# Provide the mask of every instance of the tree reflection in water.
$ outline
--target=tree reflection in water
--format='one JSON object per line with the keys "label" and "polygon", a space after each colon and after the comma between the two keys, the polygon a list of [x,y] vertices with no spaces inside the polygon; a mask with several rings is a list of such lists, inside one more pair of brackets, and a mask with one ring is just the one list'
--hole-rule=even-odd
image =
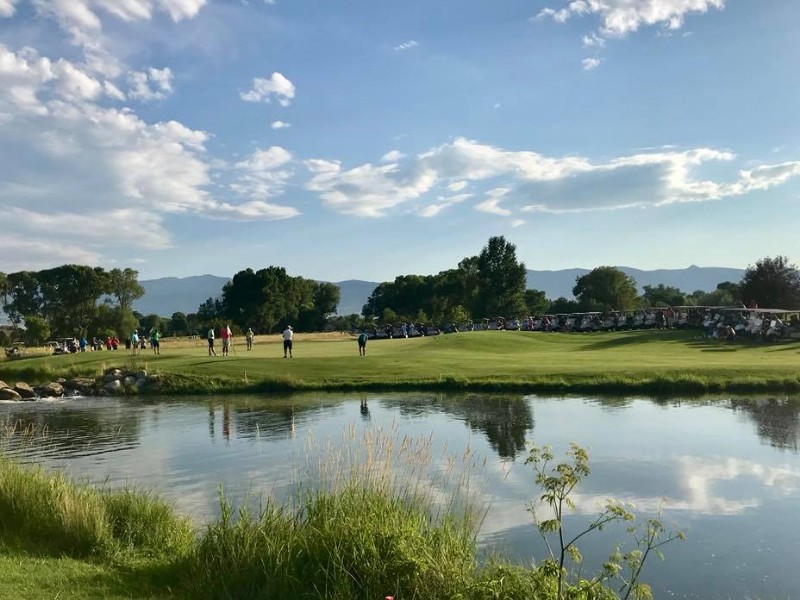
{"label": "tree reflection in water", "polygon": [[764,398],[760,399],[731,399],[730,404],[734,411],[745,415],[754,422],[757,433],[760,439],[776,449],[787,450],[797,453],[800,446],[800,402],[796,399]]}
{"label": "tree reflection in water", "polygon": [[472,431],[483,433],[493,449],[502,458],[513,459],[520,453],[525,451],[526,437],[529,437],[534,427],[534,419],[530,404],[522,395],[478,394],[439,394],[437,395],[422,395],[393,398],[389,397],[382,399],[382,403],[391,407],[397,407],[403,415],[420,415],[433,411],[445,413],[465,422]]}

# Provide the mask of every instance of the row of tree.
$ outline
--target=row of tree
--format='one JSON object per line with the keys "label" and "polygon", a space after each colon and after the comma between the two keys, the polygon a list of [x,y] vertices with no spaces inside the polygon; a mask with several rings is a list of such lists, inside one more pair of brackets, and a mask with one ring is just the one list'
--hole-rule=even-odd
{"label": "row of tree", "polygon": [[0,273],[0,304],[15,330],[24,323],[30,341],[43,342],[51,336],[66,337],[101,336],[108,332],[128,332],[138,325],[131,308],[133,302],[145,293],[138,281],[138,272],[132,269],[114,269],[107,271],[101,268],[82,265],[64,265],[41,271],[24,271],[7,274]]}
{"label": "row of tree", "polygon": [[428,276],[412,275],[399,276],[394,281],[380,284],[373,292],[363,309],[364,318],[387,322],[407,321],[460,322],[473,318],[535,314],[601,311],[673,306],[715,306],[754,305],[771,308],[800,308],[800,270],[785,257],[764,258],[748,268],[740,282],[722,282],[712,292],[698,291],[687,293],[677,288],[663,285],[645,286],[640,296],[636,280],[615,267],[601,266],[578,278],[573,289],[574,299],[560,298],[549,301],[541,290],[526,289],[526,265],[516,260],[516,248],[502,237],[492,237],[478,256],[464,258],[456,268]]}

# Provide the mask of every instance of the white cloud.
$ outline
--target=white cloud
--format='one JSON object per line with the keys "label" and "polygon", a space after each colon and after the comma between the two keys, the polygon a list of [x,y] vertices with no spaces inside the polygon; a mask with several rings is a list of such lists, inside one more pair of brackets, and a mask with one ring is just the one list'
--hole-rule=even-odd
{"label": "white cloud", "polygon": [[423,207],[417,211],[417,215],[423,217],[428,218],[436,216],[445,209],[449,207],[462,202],[472,197],[472,194],[460,194],[448,197],[441,197],[437,198],[437,203],[431,204]]}
{"label": "white cloud", "polygon": [[340,165],[326,161],[308,162],[307,166],[316,173],[306,185],[306,189],[317,192],[326,206],[340,213],[374,217],[382,216],[389,210],[411,199],[418,198],[431,189],[435,179],[434,174],[423,168],[416,168],[409,171],[403,170],[395,163],[378,166],[367,164],[342,172]]}
{"label": "white cloud", "polygon": [[513,219],[510,224],[514,228],[520,227],[526,223],[524,220],[520,219]]}
{"label": "white cloud", "polygon": [[380,162],[388,163],[392,162],[396,162],[404,158],[405,156],[404,154],[396,150],[392,150],[383,155]]}
{"label": "white cloud", "polygon": [[249,197],[251,201],[238,205],[224,204],[217,208],[219,214],[239,218],[285,219],[300,215],[299,211],[289,206],[282,206],[265,202],[266,199],[282,194],[288,181],[294,175],[288,166],[293,160],[292,154],[287,150],[279,146],[274,146],[264,150],[257,150],[251,156],[235,165],[239,175],[236,181],[229,186],[236,193]]}
{"label": "white cloud", "polygon": [[268,78],[257,78],[253,80],[252,86],[249,91],[240,93],[240,98],[245,101],[250,102],[261,102],[270,103],[274,97],[282,107],[286,107],[290,105],[295,96],[295,85],[281,73],[275,72]]}
{"label": "white cloud", "polygon": [[18,0],[0,0],[0,17],[12,17],[15,13],[15,5]]}
{"label": "white cloud", "polygon": [[130,86],[129,95],[132,98],[147,102],[155,100],[161,100],[167,97],[172,91],[172,83],[173,75],[169,67],[162,69],[149,68],[146,72],[139,72],[135,71],[128,74],[128,82]]}
{"label": "white cloud", "polygon": [[[29,48],[14,52],[0,44],[0,162],[0,209],[7,218],[0,220],[0,238],[11,257],[29,255],[28,267],[37,264],[39,253],[47,264],[60,260],[96,263],[103,258],[103,252],[112,248],[163,249],[172,244],[164,215],[181,214],[215,218],[260,219],[284,218],[298,214],[294,208],[269,204],[264,199],[280,193],[291,173],[285,166],[292,156],[280,147],[256,153],[233,168],[249,196],[241,203],[215,198],[214,174],[220,162],[207,155],[207,134],[174,121],[147,123],[129,108],[109,108],[98,103],[104,98],[119,100],[126,96],[110,81],[95,77],[81,67],[63,59],[54,62]],[[169,69],[143,71],[151,94],[169,92],[172,79]],[[123,232],[132,227],[132,235],[107,235],[109,224]],[[80,249],[64,240],[62,234],[81,240]],[[50,258],[44,259],[45,248],[50,248]],[[131,94],[146,95],[141,89]]]}
{"label": "white cloud", "polygon": [[369,163],[347,170],[337,161],[307,161],[306,165],[313,175],[306,188],[317,193],[327,207],[342,213],[366,216],[381,216],[407,202],[420,199],[424,204],[415,211],[422,216],[434,216],[449,206],[443,199],[424,202],[425,196],[441,187],[454,192],[489,181],[495,186],[486,199],[476,206],[477,210],[509,217],[514,211],[559,213],[668,205],[673,203],[713,201],[774,187],[800,175],[800,161],[754,167],[722,180],[710,180],[697,176],[710,162],[730,163],[736,159],[733,153],[707,148],[684,150],[660,149],[599,161],[577,156],[552,157],[529,151],[509,151],[462,138],[453,141],[408,159],[378,166]]}
{"label": "white cloud", "polygon": [[605,47],[605,39],[599,36],[594,33],[591,33],[582,37],[582,43],[584,47],[589,48],[594,47],[601,48]]}
{"label": "white cloud", "polygon": [[508,195],[511,190],[507,188],[496,188],[487,193],[488,198],[484,201],[475,205],[475,209],[482,212],[503,216],[508,216],[512,214],[511,210],[501,207],[500,204],[504,197]]}
{"label": "white cloud", "polygon": [[403,51],[415,48],[419,45],[417,41],[413,40],[410,40],[403,42],[393,48],[396,51]]}
{"label": "white cloud", "polygon": [[290,123],[279,120],[272,122],[270,126],[274,130],[286,129],[291,127]]}
{"label": "white cloud", "polygon": [[645,26],[660,25],[668,29],[673,30],[681,28],[687,15],[692,13],[703,14],[712,9],[722,10],[725,6],[725,0],[572,0],[565,8],[557,10],[548,7],[538,12],[537,19],[551,18],[558,23],[563,23],[574,16],[595,15],[600,18],[600,33],[606,36],[623,37]]}
{"label": "white cloud", "polygon": [[584,70],[592,70],[596,68],[600,65],[602,61],[597,58],[587,58],[582,60],[582,66]]}

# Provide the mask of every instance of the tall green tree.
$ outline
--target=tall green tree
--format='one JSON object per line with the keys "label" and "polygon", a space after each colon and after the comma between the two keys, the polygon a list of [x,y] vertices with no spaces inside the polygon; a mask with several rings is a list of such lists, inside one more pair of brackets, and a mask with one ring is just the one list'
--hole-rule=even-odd
{"label": "tall green tree", "polygon": [[608,266],[601,266],[584,275],[577,278],[573,293],[585,310],[625,310],[635,308],[638,303],[638,295],[636,281],[617,268]]}
{"label": "tall green tree", "polygon": [[746,269],[740,285],[740,292],[742,300],[748,304],[752,301],[757,302],[760,307],[793,309],[800,308],[800,273],[796,265],[792,264],[786,256],[778,256],[773,258],[765,257]]}
{"label": "tall green tree", "polygon": [[544,313],[548,310],[550,303],[547,299],[544,291],[533,289],[527,289],[524,294],[524,298],[527,312],[530,315],[539,315]]}
{"label": "tall green tree", "polygon": [[46,340],[50,338],[50,327],[47,321],[42,317],[35,315],[30,315],[25,318],[25,341],[28,345],[35,346],[41,346]]}
{"label": "tall green tree", "polygon": [[189,325],[187,315],[182,312],[176,312],[171,316],[169,329],[172,335],[188,335],[189,331]]}
{"label": "tall green tree", "polygon": [[115,268],[108,272],[109,286],[110,293],[115,299],[118,306],[125,310],[131,310],[134,301],[144,296],[145,290],[138,281],[138,271],[130,268],[121,269]]}
{"label": "tall green tree", "polygon": [[64,335],[72,335],[85,336],[97,312],[97,305],[100,298],[110,292],[110,281],[107,273],[101,268],[82,265],[65,265],[51,269],[40,271],[37,276],[40,283],[41,294],[44,300],[44,315],[48,320],[54,332]]}
{"label": "tall green tree", "polygon": [[518,261],[516,255],[516,246],[510,243],[502,236],[497,236],[489,239],[487,244],[482,250],[477,259],[477,272],[479,284],[479,289],[476,308],[483,316],[510,316],[525,311],[524,293],[526,288],[526,268],[524,263]]}
{"label": "tall green tree", "polygon": [[645,285],[643,289],[643,298],[648,306],[653,307],[681,306],[686,304],[686,295],[678,288],[660,284],[656,286]]}

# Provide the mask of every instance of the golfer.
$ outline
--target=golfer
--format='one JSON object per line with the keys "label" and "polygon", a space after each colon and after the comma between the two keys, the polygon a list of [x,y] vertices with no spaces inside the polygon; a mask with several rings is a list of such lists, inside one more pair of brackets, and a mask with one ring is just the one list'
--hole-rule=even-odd
{"label": "golfer", "polygon": [[366,354],[366,346],[368,339],[367,333],[362,331],[357,339],[358,343],[359,355],[364,357]]}
{"label": "golfer", "polygon": [[283,338],[284,358],[287,358],[287,351],[288,353],[288,357],[292,359],[293,337],[293,330],[291,325],[288,325],[282,334]]}
{"label": "golfer", "polygon": [[231,341],[232,336],[232,332],[228,324],[224,324],[226,325],[221,329],[222,347],[222,356],[229,356],[229,349]]}
{"label": "golfer", "polygon": [[208,356],[217,356],[214,347],[214,342],[215,338],[214,331],[213,327],[208,330],[207,336],[208,342]]}
{"label": "golfer", "polygon": [[246,347],[247,351],[248,351],[252,350],[254,335],[252,328],[248,328],[248,330],[246,333]]}

